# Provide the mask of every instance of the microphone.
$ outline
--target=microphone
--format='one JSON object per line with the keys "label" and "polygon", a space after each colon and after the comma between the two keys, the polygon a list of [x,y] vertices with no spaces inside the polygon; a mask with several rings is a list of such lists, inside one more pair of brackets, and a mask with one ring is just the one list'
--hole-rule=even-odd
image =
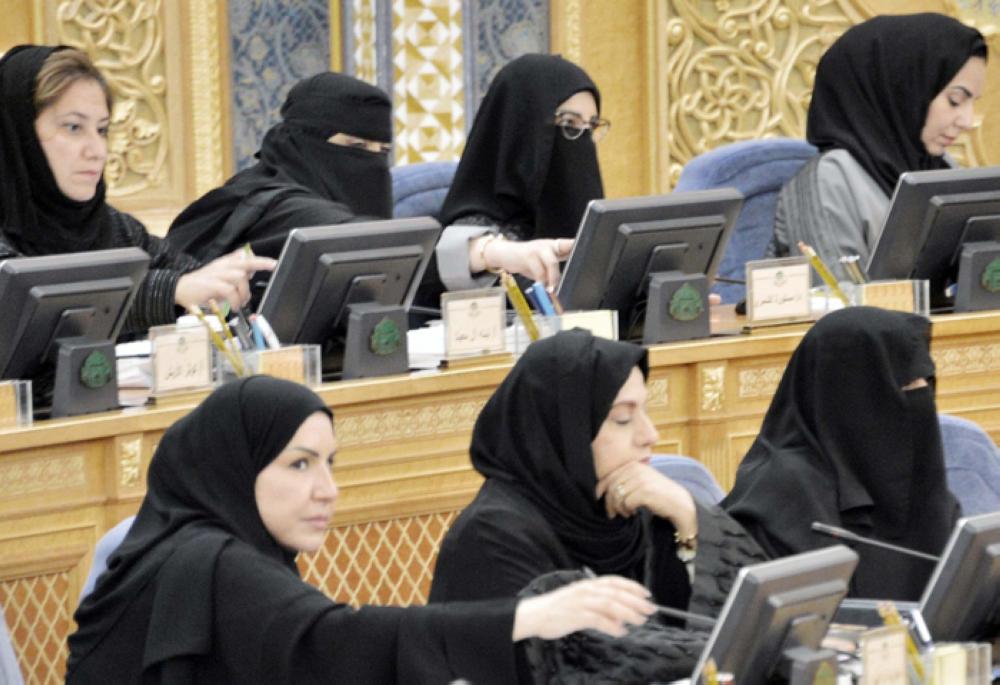
{"label": "microphone", "polygon": [[859,535],[845,529],[820,522],[815,520],[811,525],[811,529],[816,532],[837,539],[881,548],[935,563],[939,561],[941,557]]}
{"label": "microphone", "polygon": [[655,605],[657,611],[669,617],[687,621],[691,624],[695,626],[711,629],[715,626],[716,620],[710,617],[699,614],[660,605]]}

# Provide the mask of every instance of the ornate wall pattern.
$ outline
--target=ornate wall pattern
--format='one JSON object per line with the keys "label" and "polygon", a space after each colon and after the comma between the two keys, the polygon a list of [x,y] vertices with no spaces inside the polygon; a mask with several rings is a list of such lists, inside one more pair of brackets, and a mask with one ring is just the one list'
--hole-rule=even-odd
{"label": "ornate wall pattern", "polygon": [[267,129],[279,120],[280,107],[291,86],[301,79],[329,68],[329,3],[325,0],[299,0],[293,3],[282,0],[238,0],[229,3],[229,24],[231,39],[233,157],[237,169],[249,167]]}
{"label": "ornate wall pattern", "polygon": [[107,78],[115,94],[109,137],[109,154],[105,172],[109,197],[128,196],[165,186],[172,180],[169,153],[166,69],[164,51],[165,27],[160,0],[113,2],[109,0],[92,0],[85,2],[65,0],[56,9],[56,30],[59,42],[80,48],[89,54]]}

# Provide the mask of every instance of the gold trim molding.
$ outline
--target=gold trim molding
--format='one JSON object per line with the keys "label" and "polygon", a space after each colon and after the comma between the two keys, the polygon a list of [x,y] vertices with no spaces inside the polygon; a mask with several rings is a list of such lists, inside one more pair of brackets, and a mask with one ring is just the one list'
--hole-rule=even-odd
{"label": "gold trim molding", "polygon": [[15,497],[42,492],[84,486],[86,481],[84,470],[84,454],[70,454],[72,455],[34,459],[30,461],[0,465],[0,497]]}
{"label": "gold trim molding", "polygon": [[725,366],[716,366],[714,367],[702,367],[701,372],[702,385],[701,402],[701,410],[709,412],[715,412],[720,411],[723,407],[725,375]]}
{"label": "gold trim molding", "polygon": [[118,446],[120,477],[120,485],[124,488],[134,487],[140,483],[142,460],[142,435],[133,437],[119,439]]}
{"label": "gold trim molding", "polygon": [[741,370],[738,375],[739,395],[741,399],[764,397],[771,397],[776,390],[784,372],[783,366]]}
{"label": "gold trim molding", "polygon": [[985,344],[962,347],[952,347],[935,350],[932,355],[934,359],[938,376],[952,376],[974,374],[980,374],[986,372],[994,372],[1000,369],[1000,344]]}
{"label": "gold trim molding", "polygon": [[221,104],[223,100],[222,69],[223,57],[218,40],[222,29],[220,19],[220,3],[216,0],[189,0],[186,47],[190,61],[191,114],[192,154],[194,160],[193,177],[194,195],[198,197],[225,182],[225,164],[226,154],[223,144],[226,139]]}
{"label": "gold trim molding", "polygon": [[337,422],[338,443],[343,447],[376,443],[415,437],[463,433],[471,430],[486,400],[482,399],[451,403],[427,404],[410,408],[346,416],[338,415]]}

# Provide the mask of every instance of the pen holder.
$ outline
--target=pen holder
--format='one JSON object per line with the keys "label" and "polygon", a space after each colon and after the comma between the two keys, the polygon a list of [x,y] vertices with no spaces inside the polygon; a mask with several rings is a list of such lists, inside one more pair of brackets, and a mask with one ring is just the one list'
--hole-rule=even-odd
{"label": "pen holder", "polygon": [[[309,387],[318,387],[321,383],[321,351],[319,345],[311,344],[287,346],[275,349],[261,350],[250,350],[241,352],[239,358],[244,367],[244,375],[264,374],[303,384]],[[223,383],[238,376],[232,365],[230,359],[216,351],[215,355],[216,383]]]}
{"label": "pen holder", "polygon": [[12,380],[0,382],[0,430],[13,428],[26,427],[32,425],[32,385],[30,380]]}
{"label": "pen holder", "polygon": [[[536,313],[532,317],[539,334],[539,339],[549,337],[562,330],[569,330],[573,328],[582,328],[590,331],[594,336],[618,340],[618,316],[616,310],[570,311],[558,316],[546,316]],[[515,356],[520,356],[532,341],[522,321],[515,316],[510,332],[512,336],[507,347],[512,350]]]}
{"label": "pen holder", "polygon": [[890,281],[875,281],[853,286],[853,290],[848,294],[852,305],[880,307],[884,309],[917,314],[928,317],[930,313],[930,305],[929,282],[925,280],[894,280]]}

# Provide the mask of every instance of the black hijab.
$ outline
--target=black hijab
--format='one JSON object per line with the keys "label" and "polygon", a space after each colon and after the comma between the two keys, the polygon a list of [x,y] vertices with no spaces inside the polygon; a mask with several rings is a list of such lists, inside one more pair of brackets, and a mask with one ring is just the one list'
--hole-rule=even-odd
{"label": "black hijab", "polygon": [[[94,592],[84,600],[74,618],[81,627],[70,639],[69,672],[109,635],[121,616],[152,581],[156,583],[142,659],[145,668],[176,658],[207,653],[211,650],[215,563],[227,540],[238,539],[298,576],[293,553],[280,546],[263,525],[254,497],[256,476],[279,454],[304,421],[315,412],[331,413],[322,400],[304,386],[266,376],[255,376],[221,386],[192,412],[169,428],[161,439],[149,467],[147,493],[129,533],[112,557]],[[172,568],[182,568],[182,574],[164,571],[167,560],[174,561],[182,554],[184,564],[171,563]],[[269,618],[261,615],[261,626]]]}
{"label": "black hijab", "polygon": [[[258,162],[252,167],[236,174],[225,185],[206,194],[178,215],[170,228],[166,239],[180,250],[209,261],[250,241],[255,253],[277,257],[291,228],[347,222],[356,217],[390,218],[392,213],[391,184],[387,155],[328,143],[327,139],[336,132],[388,143],[392,141],[391,102],[382,90],[352,77],[327,71],[298,82],[290,91],[281,109],[282,122],[269,129],[257,154]],[[270,210],[277,200],[285,201],[284,211]]]}
{"label": "black hijab", "polygon": [[493,80],[478,110],[457,171],[441,211],[441,224],[448,225],[467,215],[485,215],[499,224],[517,224],[522,232],[519,238],[574,237],[588,201],[604,197],[595,147],[590,135],[583,135],[575,141],[566,140],[554,124],[556,107],[577,92],[591,91],[600,109],[600,97],[597,87],[581,68],[559,56],[531,54],[517,58],[503,67]]}
{"label": "black hijab", "polygon": [[930,156],[920,138],[930,103],[974,54],[986,54],[985,42],[979,31],[943,14],[923,13],[919,14],[876,17],[850,28],[828,49],[819,61],[807,122],[807,139],[821,150],[845,149],[859,162],[887,195],[891,195],[900,175],[907,171],[947,168],[943,156]]}
{"label": "black hijab", "polygon": [[79,202],[66,197],[58,187],[35,130],[36,113],[34,103],[37,76],[49,54],[67,47],[21,45],[13,48],[0,59],[0,233],[16,250],[25,255],[40,255],[84,251],[109,247],[111,240],[110,216],[105,200],[106,187],[103,178],[98,183],[94,197],[87,201]]}
{"label": "black hijab", "polygon": [[[812,520],[842,526],[861,534],[933,554],[941,553],[960,510],[947,488],[943,452],[932,386],[903,392],[902,388],[919,377],[933,381],[934,367],[929,351],[930,323],[922,317],[867,307],[852,307],[826,315],[807,333],[791,358],[766,415],[760,432],[738,470],[735,485],[723,503],[728,512],[749,529],[769,552],[780,556],[825,546],[833,542],[810,530]],[[930,563],[866,547],[858,549],[862,559],[854,578],[852,595],[913,600],[919,596],[932,568]]]}
{"label": "black hijab", "polygon": [[475,425],[471,445],[471,457],[474,468],[484,476],[506,482],[537,507],[575,560],[599,573],[621,573],[634,567],[644,554],[643,531],[639,517],[608,519],[603,501],[594,499],[597,481],[591,444],[608,414],[614,400],[633,368],[638,366],[645,377],[648,373],[646,351],[639,346],[597,338],[584,330],[575,329],[532,343],[481,411]]}

